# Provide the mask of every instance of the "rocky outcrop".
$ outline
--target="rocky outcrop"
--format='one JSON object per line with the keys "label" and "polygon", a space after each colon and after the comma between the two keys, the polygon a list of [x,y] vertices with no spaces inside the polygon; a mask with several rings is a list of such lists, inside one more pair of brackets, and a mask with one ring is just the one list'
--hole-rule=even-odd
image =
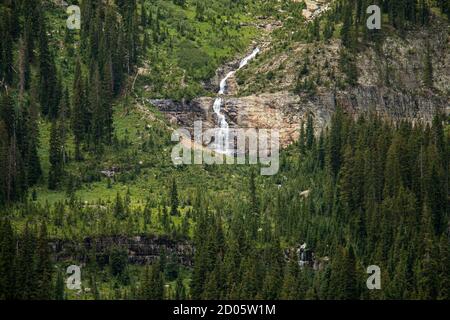
{"label": "rocky outcrop", "polygon": [[[302,10],[302,15],[303,15],[305,19],[309,20],[313,20],[313,19],[329,9],[329,2],[331,1],[323,0],[315,0],[317,1],[311,0],[304,0],[306,7],[306,8]],[[298,3],[298,0],[297,1],[293,0]]]}
{"label": "rocky outcrop", "polygon": [[125,236],[110,236],[112,237],[91,238],[87,238],[80,242],[75,241],[57,240],[51,241],[51,247],[56,261],[62,261],[73,260],[82,262],[86,261],[90,252],[95,252],[97,259],[103,262],[108,261],[111,248],[119,247],[127,250],[129,263],[141,265],[151,263],[159,258],[163,251],[168,257],[175,254],[179,263],[185,266],[192,266],[194,251],[193,246],[187,241],[176,241],[172,240],[167,237],[149,236],[123,237]]}
{"label": "rocky outcrop", "polygon": [[336,102],[344,108],[347,112],[356,116],[367,114],[373,112],[380,116],[394,121],[407,120],[415,122],[431,122],[433,117],[437,111],[448,113],[450,112],[450,99],[430,93],[426,95],[418,95],[391,90],[385,87],[367,86],[358,86],[348,91],[340,92],[336,95]]}
{"label": "rocky outcrop", "polygon": [[[430,93],[426,96],[403,93],[382,87],[370,86],[358,86],[345,91],[321,91],[314,95],[296,95],[288,91],[284,91],[243,97],[225,97],[222,109],[231,127],[266,129],[275,129],[280,131],[280,142],[284,147],[298,139],[301,122],[306,120],[308,113],[312,114],[315,120],[316,130],[319,131],[327,126],[337,105],[343,106],[344,111],[354,116],[376,114],[382,117],[393,121],[408,120],[430,122],[436,111],[440,110],[449,113],[450,109],[449,100]],[[200,98],[188,103],[176,102],[168,100],[156,100],[150,101],[180,127],[192,128],[194,121],[203,120],[203,128],[212,128],[218,122],[212,109],[214,98]]]}

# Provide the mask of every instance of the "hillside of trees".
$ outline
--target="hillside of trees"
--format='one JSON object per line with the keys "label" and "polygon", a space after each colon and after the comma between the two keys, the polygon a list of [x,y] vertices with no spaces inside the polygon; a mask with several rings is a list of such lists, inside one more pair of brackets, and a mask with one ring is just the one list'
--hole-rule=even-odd
{"label": "hillside of trees", "polygon": [[[206,0],[72,1],[81,8],[82,30],[68,30],[66,7],[49,0],[0,0],[0,213],[0,299],[37,300],[92,299],[252,299],[315,300],[386,299],[450,300],[449,160],[450,156],[450,127],[448,115],[436,112],[433,122],[395,122],[370,114],[352,117],[339,105],[328,126],[317,132],[313,116],[299,126],[300,140],[281,152],[281,171],[273,177],[258,176],[259,166],[173,166],[170,159],[170,125],[155,108],[143,102],[152,98],[182,100],[212,94],[206,85],[221,65],[243,53],[259,35],[258,16],[277,18],[285,10],[292,10],[294,18],[302,4],[280,4],[274,0]],[[362,25],[369,0],[340,0],[327,15],[307,25],[287,21],[273,37],[303,43],[338,38],[344,44],[340,52],[341,70],[346,77],[344,86],[354,86],[358,77],[353,58],[370,41],[383,42],[384,32],[368,32]],[[186,241],[195,248],[192,267],[181,263],[178,257],[163,252],[157,260],[143,265],[129,263],[127,247],[113,245],[104,252],[85,250],[66,261],[56,260],[53,245],[56,241],[83,242],[86,238],[99,239],[110,236],[134,237],[141,235],[167,236],[174,241]],[[426,28],[433,14],[449,21],[450,2],[441,0],[382,0],[378,2],[390,27],[389,32],[399,33],[412,28]],[[82,289],[74,292],[66,287],[66,268],[73,264],[83,267]],[[368,290],[366,268],[372,264],[381,267],[382,290]],[[426,59],[424,84],[432,88],[434,74],[431,59]],[[304,243],[314,258],[300,265],[297,248]],[[296,92],[313,91],[314,82],[298,82]],[[141,103],[153,115],[147,119],[134,107]]]}

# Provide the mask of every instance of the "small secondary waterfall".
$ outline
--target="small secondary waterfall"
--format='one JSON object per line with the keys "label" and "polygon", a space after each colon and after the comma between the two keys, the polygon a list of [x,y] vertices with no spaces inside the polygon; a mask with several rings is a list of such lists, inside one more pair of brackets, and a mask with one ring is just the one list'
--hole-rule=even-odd
{"label": "small secondary waterfall", "polygon": [[243,59],[240,63],[238,69],[230,72],[220,81],[220,89],[218,93],[219,96],[216,99],[213,106],[213,109],[218,119],[219,128],[216,133],[216,145],[215,152],[227,153],[229,148],[229,126],[227,122],[224,114],[222,114],[221,109],[223,103],[223,99],[221,96],[225,94],[228,79],[233,76],[236,72],[244,67],[253,59],[259,54],[260,50],[259,48],[255,48],[251,54]]}

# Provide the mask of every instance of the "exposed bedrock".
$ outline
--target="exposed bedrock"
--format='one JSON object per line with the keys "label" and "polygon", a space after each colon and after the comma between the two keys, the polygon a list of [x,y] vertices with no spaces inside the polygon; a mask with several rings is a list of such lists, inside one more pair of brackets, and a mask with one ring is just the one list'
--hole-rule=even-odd
{"label": "exposed bedrock", "polygon": [[138,236],[134,237],[116,236],[109,236],[111,237],[86,238],[82,241],[55,240],[51,241],[51,247],[56,261],[64,261],[73,260],[82,262],[86,261],[89,253],[95,252],[97,259],[107,263],[111,248],[118,247],[127,250],[129,263],[141,265],[151,263],[159,258],[163,251],[167,257],[174,255],[177,257],[179,263],[185,266],[192,266],[192,262],[194,254],[194,247],[187,241],[176,241],[172,240],[167,237],[149,236]]}
{"label": "exposed bedrock", "polygon": [[[310,111],[314,117],[317,131],[327,126],[337,105],[341,105],[346,112],[354,116],[367,115],[375,113],[385,118],[395,121],[404,120],[430,122],[437,109],[450,113],[450,104],[448,99],[437,96],[431,93],[427,96],[403,93],[385,88],[380,88],[373,86],[359,86],[346,91],[323,91],[313,95],[298,95],[285,91],[240,97],[224,97],[224,104],[222,109],[231,127],[275,129],[280,130],[281,145],[285,146],[295,141],[299,135],[300,123],[305,120]],[[217,122],[213,109],[214,98],[201,97],[189,102],[178,102],[170,100],[151,100],[150,102],[154,105],[170,119],[172,123],[181,127],[192,128],[194,121],[202,120],[204,128],[215,127]]]}

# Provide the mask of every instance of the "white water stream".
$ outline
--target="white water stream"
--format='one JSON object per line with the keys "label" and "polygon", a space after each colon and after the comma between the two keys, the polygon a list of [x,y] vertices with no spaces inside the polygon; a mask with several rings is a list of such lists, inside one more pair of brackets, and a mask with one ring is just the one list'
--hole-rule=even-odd
{"label": "white water stream", "polygon": [[219,128],[216,133],[216,146],[215,151],[222,153],[228,153],[229,147],[229,125],[224,114],[222,114],[221,109],[223,103],[223,99],[222,97],[225,93],[227,87],[227,83],[228,79],[234,75],[238,71],[243,68],[253,59],[260,53],[260,49],[256,47],[251,54],[243,59],[240,63],[238,69],[230,72],[220,81],[220,89],[218,93],[219,96],[216,99],[213,106],[213,109],[217,116],[218,120]]}

